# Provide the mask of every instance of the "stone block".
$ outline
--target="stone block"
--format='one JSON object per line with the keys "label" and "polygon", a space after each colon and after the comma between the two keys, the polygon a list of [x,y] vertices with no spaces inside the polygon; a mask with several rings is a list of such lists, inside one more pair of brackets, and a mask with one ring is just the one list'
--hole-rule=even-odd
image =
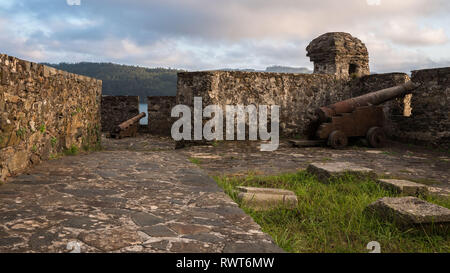
{"label": "stone block", "polygon": [[[39,162],[43,159],[49,158],[50,154],[56,154],[62,152],[64,144],[74,145],[78,148],[91,146],[99,144],[99,136],[96,128],[100,128],[100,101],[101,85],[95,85],[86,81],[76,81],[51,67],[22,60],[5,55],[0,60],[0,82],[2,90],[0,96],[0,125],[1,129],[0,138],[0,164],[1,174],[0,181],[4,182],[7,177],[21,172],[31,165]],[[50,141],[50,135],[57,140],[58,146]],[[8,152],[8,157],[4,156]]]}
{"label": "stone block", "polygon": [[367,207],[366,212],[375,214],[385,220],[393,222],[401,227],[416,227],[420,226],[428,228],[432,227],[447,230],[450,226],[450,209],[439,206],[414,197],[400,197],[396,198],[386,197],[378,200]]}
{"label": "stone block", "polygon": [[405,180],[389,179],[378,179],[377,182],[383,187],[394,192],[409,195],[416,196],[429,193],[428,192],[428,190],[427,186],[409,181]]}
{"label": "stone block", "polygon": [[139,96],[101,96],[101,127],[103,132],[109,132],[113,130],[116,126],[125,121],[139,114]]}
{"label": "stone block", "polygon": [[358,166],[354,164],[347,162],[335,162],[333,163],[313,163],[308,166],[307,171],[311,174],[316,175],[318,179],[322,182],[329,182],[333,180],[333,179],[337,179],[343,177],[348,174],[354,175],[359,177],[376,178],[376,173],[371,169],[363,167]]}
{"label": "stone block", "polygon": [[240,187],[238,187],[239,195],[238,193],[238,198],[244,205],[252,208],[256,210],[267,210],[278,207],[283,207],[293,209],[297,207],[298,201],[297,197],[294,192],[286,190],[269,188]]}

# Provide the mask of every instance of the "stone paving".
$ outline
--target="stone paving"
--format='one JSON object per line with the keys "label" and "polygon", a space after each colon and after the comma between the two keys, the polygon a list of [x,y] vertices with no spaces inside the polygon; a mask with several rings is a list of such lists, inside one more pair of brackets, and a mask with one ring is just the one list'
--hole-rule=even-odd
{"label": "stone paving", "polygon": [[435,149],[403,144],[394,142],[388,144],[387,148],[377,149],[368,148],[362,145],[354,145],[342,150],[336,150],[324,147],[295,148],[286,140],[281,140],[279,149],[274,152],[260,152],[258,142],[219,142],[213,146],[195,146],[179,150],[188,157],[198,159],[200,167],[213,176],[226,175],[242,176],[251,173],[259,175],[273,175],[301,170],[305,170],[310,163],[322,163],[349,162],[359,166],[374,170],[376,174],[383,178],[401,179],[428,185],[431,191],[446,195],[450,195],[450,151],[440,151]]}
{"label": "stone paving", "polygon": [[105,139],[106,151],[63,158],[46,162],[0,186],[0,252],[66,252],[67,243],[76,242],[82,247],[80,252],[283,252],[273,242],[271,237],[261,231],[259,226],[247,215],[220,189],[212,178],[177,151],[173,150],[170,142],[155,140],[145,145],[139,141],[135,143],[129,139],[115,141]]}
{"label": "stone paving", "polygon": [[174,142],[167,138],[142,135],[137,138],[116,140],[104,139],[105,151],[65,157],[40,164],[26,173],[13,178],[7,183],[0,186],[0,252],[67,252],[66,247],[69,242],[79,243],[82,252],[283,252],[273,242],[271,238],[222,191],[210,176],[217,175],[277,174],[305,169],[312,162],[351,162],[374,170],[380,175],[398,179],[405,179],[434,186],[436,191],[450,192],[450,157],[448,151],[439,151],[393,143],[392,147],[377,150],[354,146],[344,150],[333,150],[321,147],[309,148],[294,148],[286,141],[282,141],[279,150],[271,153],[259,151],[259,144],[254,142],[221,142],[208,146],[194,146],[174,151]]}

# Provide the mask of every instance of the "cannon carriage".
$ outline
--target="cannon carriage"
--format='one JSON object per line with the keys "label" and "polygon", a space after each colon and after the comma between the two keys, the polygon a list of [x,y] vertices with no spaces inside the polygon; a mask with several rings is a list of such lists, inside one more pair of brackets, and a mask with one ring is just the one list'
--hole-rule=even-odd
{"label": "cannon carriage", "polygon": [[138,115],[116,126],[112,129],[110,133],[110,137],[120,139],[126,137],[135,137],[137,134],[140,120],[145,117],[146,117],[146,113],[143,112]]}
{"label": "cannon carriage", "polygon": [[366,137],[369,146],[376,148],[383,147],[386,140],[386,135],[383,129],[385,117],[383,108],[380,104],[407,94],[418,87],[418,85],[410,81],[407,83],[397,86],[370,93],[354,98],[346,100],[327,106],[322,107],[317,110],[318,119],[317,123],[318,125],[314,136],[316,139],[326,141],[327,145],[334,148],[342,148],[347,146],[349,137]]}

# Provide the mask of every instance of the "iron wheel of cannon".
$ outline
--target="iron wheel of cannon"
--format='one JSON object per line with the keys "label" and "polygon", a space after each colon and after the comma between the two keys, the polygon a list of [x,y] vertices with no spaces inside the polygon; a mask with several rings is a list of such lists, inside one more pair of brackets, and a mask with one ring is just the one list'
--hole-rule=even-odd
{"label": "iron wheel of cannon", "polygon": [[379,127],[372,127],[368,130],[366,138],[370,146],[374,148],[379,148],[384,147],[386,141],[386,137],[385,133],[383,129]]}
{"label": "iron wheel of cannon", "polygon": [[348,144],[348,137],[342,131],[336,130],[329,135],[328,141],[328,145],[332,147],[333,148],[338,149],[345,148]]}

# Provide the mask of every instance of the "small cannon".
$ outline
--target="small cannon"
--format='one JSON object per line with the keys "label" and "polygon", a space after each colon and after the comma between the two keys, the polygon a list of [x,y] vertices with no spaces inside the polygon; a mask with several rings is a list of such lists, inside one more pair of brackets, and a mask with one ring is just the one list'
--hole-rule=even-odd
{"label": "small cannon", "polygon": [[328,106],[322,107],[317,110],[319,126],[314,136],[321,140],[327,140],[327,144],[334,148],[342,148],[348,145],[348,137],[366,137],[369,145],[376,148],[383,147],[386,139],[386,136],[382,128],[385,118],[383,108],[380,104],[407,94],[419,87],[416,83],[409,81],[407,83],[397,86],[370,93],[364,95],[339,102]]}
{"label": "small cannon", "polygon": [[143,112],[138,115],[122,123],[117,126],[109,133],[112,138],[116,138],[120,139],[126,137],[135,137],[137,133],[139,125],[139,121],[143,118],[146,117],[146,113]]}

